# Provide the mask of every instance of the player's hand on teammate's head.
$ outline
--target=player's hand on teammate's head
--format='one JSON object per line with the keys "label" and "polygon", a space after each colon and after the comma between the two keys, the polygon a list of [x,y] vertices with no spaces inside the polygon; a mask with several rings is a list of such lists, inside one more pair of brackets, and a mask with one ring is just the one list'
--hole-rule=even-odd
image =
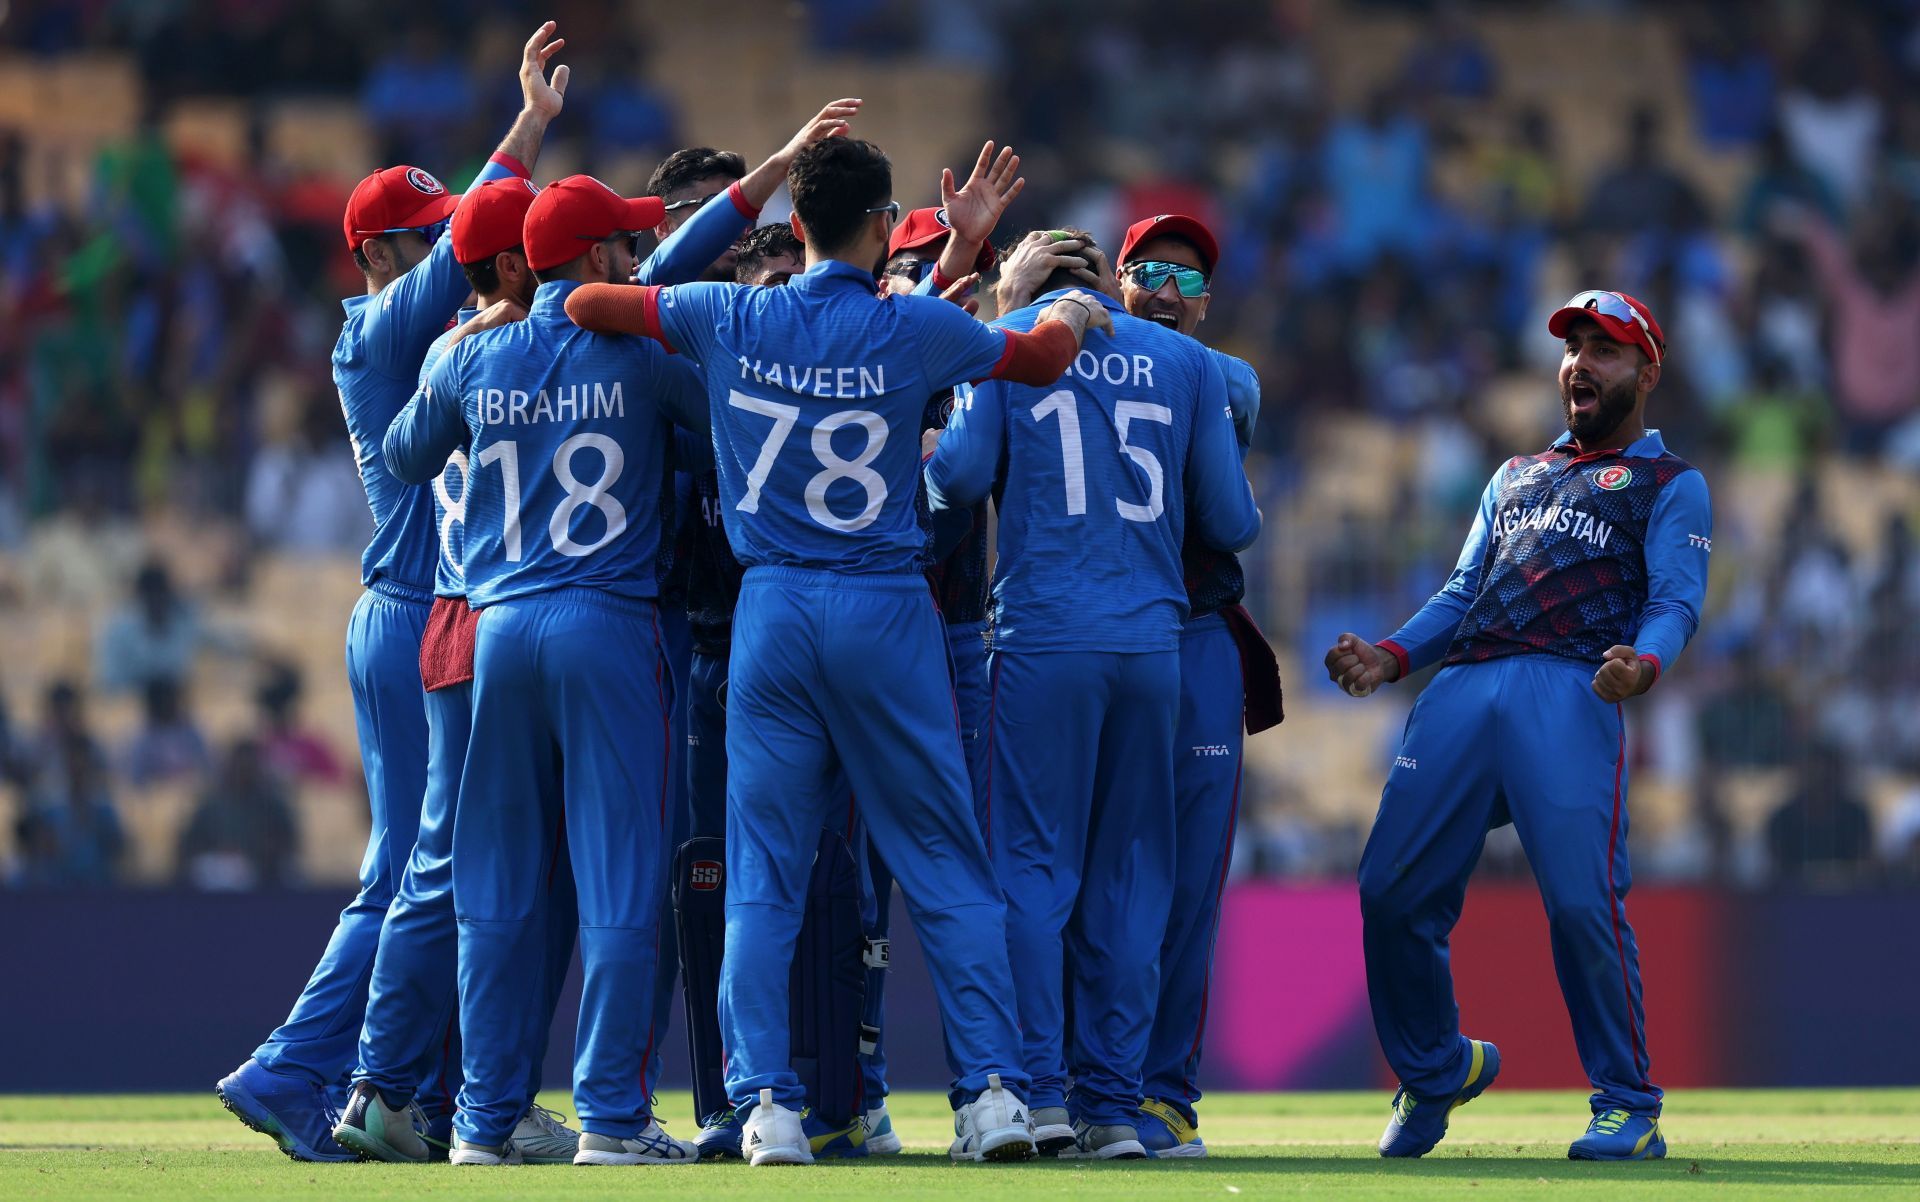
{"label": "player's hand on teammate's head", "polygon": [[469,335],[525,319],[527,315],[527,309],[514,300],[502,299],[482,309],[455,331],[449,342],[449,347]]}
{"label": "player's hand on teammate's head", "polygon": [[923,431],[921,439],[921,456],[923,460],[932,456],[936,451],[942,432],[941,428],[928,428]]}
{"label": "player's hand on teammate's head", "polygon": [[986,243],[1003,213],[1025,186],[1024,177],[1019,176],[1020,158],[1010,147],[1001,148],[996,156],[994,141],[984,143],[966,183],[957,187],[952,169],[943,169],[940,184],[941,201],[954,238],[976,246]]}
{"label": "player's hand on teammate's head", "polygon": [[1084,241],[1078,238],[1054,239],[1050,231],[1036,230],[1027,234],[1002,258],[996,296],[1000,312],[1005,313],[1031,303],[1038,294],[1043,283],[1057,270],[1068,270],[1093,284],[1095,278],[1089,270]]}
{"label": "player's hand on teammate's head", "polygon": [[1119,281],[1116,273],[1104,250],[1097,246],[1092,246],[1081,252],[1089,265],[1075,273],[1087,281],[1094,289],[1116,301],[1120,301],[1121,297]]}
{"label": "player's hand on teammate's head", "polygon": [[560,113],[570,73],[569,67],[563,64],[554,67],[550,79],[547,72],[549,62],[565,44],[565,39],[554,37],[556,22],[547,21],[535,31],[524,47],[519,73],[525,109],[550,120]]}
{"label": "player's hand on teammate's head", "polygon": [[1591,685],[1595,692],[1603,701],[1616,704],[1645,691],[1652,683],[1651,675],[1655,669],[1640,658],[1634,647],[1616,644],[1607,651]]}
{"label": "player's hand on teammate's head", "polygon": [[1391,679],[1392,654],[1351,633],[1342,633],[1326,654],[1324,662],[1330,679],[1351,696],[1365,698]]}
{"label": "player's hand on teammate's head", "polygon": [[807,145],[835,136],[846,136],[850,130],[850,122],[858,113],[864,101],[859,98],[842,98],[829,103],[797,131],[777,157],[790,165],[794,157]]}

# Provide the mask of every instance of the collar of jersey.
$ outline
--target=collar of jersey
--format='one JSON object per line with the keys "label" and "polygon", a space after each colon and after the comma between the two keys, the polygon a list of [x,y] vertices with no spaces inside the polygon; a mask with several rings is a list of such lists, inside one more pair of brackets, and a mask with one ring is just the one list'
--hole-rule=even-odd
{"label": "collar of jersey", "polygon": [[1089,288],[1081,288],[1073,287],[1053,290],[1037,298],[1032,304],[1044,310],[1046,306],[1072,292],[1079,292],[1092,297],[1109,310],[1115,312],[1126,312],[1118,301],[1103,293],[1096,292]]}
{"label": "collar of jersey", "polygon": [[845,284],[857,285],[867,292],[872,293],[878,288],[873,273],[839,260],[823,260],[811,266],[804,272],[791,278],[787,286],[811,292],[823,291],[828,288]]}
{"label": "collar of jersey", "polygon": [[580,286],[580,282],[575,280],[558,280],[538,284],[529,317],[537,316],[544,319],[567,321],[564,308],[566,299],[572,290]]}
{"label": "collar of jersey", "polygon": [[[1622,449],[1590,453],[1576,458],[1599,458],[1611,455],[1632,458],[1656,458],[1667,452],[1659,430],[1650,428],[1642,438]],[[1551,449],[1568,448],[1573,440],[1572,432],[1564,432],[1552,444]]]}

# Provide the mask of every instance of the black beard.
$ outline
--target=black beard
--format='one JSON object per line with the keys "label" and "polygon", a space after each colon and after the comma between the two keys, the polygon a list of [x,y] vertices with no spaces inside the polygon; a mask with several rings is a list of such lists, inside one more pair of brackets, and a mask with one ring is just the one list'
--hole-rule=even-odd
{"label": "black beard", "polygon": [[1632,382],[1628,381],[1613,387],[1598,389],[1598,403],[1594,413],[1583,418],[1575,418],[1570,392],[1562,395],[1567,428],[1577,442],[1584,444],[1605,439],[1616,431],[1632,412],[1636,403],[1637,395]]}

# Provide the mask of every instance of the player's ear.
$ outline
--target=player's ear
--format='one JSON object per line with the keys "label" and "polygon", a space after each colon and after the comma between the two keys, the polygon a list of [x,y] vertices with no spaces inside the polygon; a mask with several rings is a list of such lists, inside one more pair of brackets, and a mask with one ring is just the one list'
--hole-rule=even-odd
{"label": "player's ear", "polygon": [[804,246],[808,240],[805,228],[797,212],[790,216],[789,224],[794,235]]}
{"label": "player's ear", "polygon": [[1660,365],[1650,362],[1644,363],[1640,371],[1638,381],[1638,391],[1644,394],[1652,391],[1660,381],[1662,369]]}

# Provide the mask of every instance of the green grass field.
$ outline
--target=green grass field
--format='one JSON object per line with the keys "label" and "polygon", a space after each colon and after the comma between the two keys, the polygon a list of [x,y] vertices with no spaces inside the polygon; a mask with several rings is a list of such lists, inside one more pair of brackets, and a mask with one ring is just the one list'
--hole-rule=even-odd
{"label": "green grass field", "polygon": [[[1578,1094],[1495,1092],[1457,1113],[1449,1139],[1421,1162],[1381,1162],[1372,1149],[1386,1114],[1386,1097],[1378,1094],[1221,1095],[1205,1101],[1202,1129],[1213,1155],[1204,1161],[953,1166],[944,1154],[950,1130],[944,1099],[928,1094],[897,1095],[889,1101],[909,1150],[896,1158],[804,1168],[750,1170],[738,1163],[628,1169],[549,1167],[456,1170],[446,1165],[296,1164],[226,1114],[211,1095],[0,1097],[0,1199],[218,1199],[347,1198],[362,1202],[440,1197],[521,1199],[670,1198],[888,1199],[1012,1197],[1130,1199],[1199,1198],[1235,1199],[1287,1195],[1412,1199],[1539,1197],[1605,1199],[1698,1196],[1756,1198],[1858,1195],[1920,1197],[1920,1090],[1875,1091],[1699,1091],[1671,1097],[1665,1127],[1671,1150],[1666,1162],[1592,1164],[1567,1162],[1564,1147],[1582,1129],[1586,1100]],[[666,1116],[688,1113],[685,1095],[661,1098]],[[542,1099],[565,1111],[565,1097]]]}

